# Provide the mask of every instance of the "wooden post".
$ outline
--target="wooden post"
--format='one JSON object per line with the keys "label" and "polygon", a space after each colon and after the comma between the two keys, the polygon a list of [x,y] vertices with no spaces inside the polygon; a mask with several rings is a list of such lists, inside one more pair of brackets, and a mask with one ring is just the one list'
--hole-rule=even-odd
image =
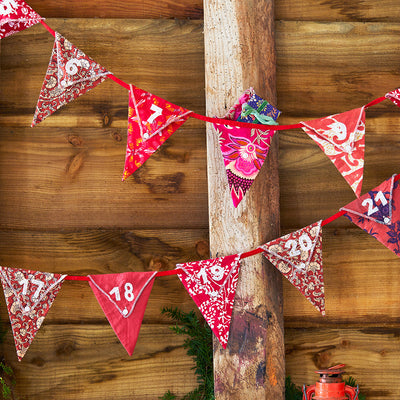
{"label": "wooden post", "polygon": [[[261,399],[284,400],[284,352],[281,274],[259,255],[243,260],[236,296],[228,346],[226,351],[214,340],[214,371],[216,400],[227,399]],[[258,94],[274,104],[276,100],[275,68],[274,19],[273,0],[204,0],[206,87],[207,115],[221,117],[247,87],[253,86]],[[279,237],[279,208],[278,149],[277,134],[273,139],[267,159],[260,173],[238,208],[234,209],[229,192],[226,174],[216,135],[212,126],[208,123],[207,132],[210,238],[212,256],[233,254],[252,249],[265,242]]]}

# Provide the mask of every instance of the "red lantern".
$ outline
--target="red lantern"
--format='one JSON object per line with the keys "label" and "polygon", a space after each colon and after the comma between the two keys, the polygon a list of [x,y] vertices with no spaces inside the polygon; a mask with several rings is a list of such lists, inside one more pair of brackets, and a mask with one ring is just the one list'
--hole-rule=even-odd
{"label": "red lantern", "polygon": [[344,372],[343,368],[345,364],[339,364],[328,369],[316,371],[320,376],[320,380],[314,385],[307,386],[303,385],[303,400],[358,400],[359,389],[358,386],[355,388],[344,384],[341,376]]}

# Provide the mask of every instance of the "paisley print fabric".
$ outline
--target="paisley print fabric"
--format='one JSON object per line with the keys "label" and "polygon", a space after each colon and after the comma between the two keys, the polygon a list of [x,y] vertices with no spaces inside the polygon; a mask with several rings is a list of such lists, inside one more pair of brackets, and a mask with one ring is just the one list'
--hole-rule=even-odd
{"label": "paisley print fabric", "polygon": [[62,275],[44,272],[10,268],[4,267],[0,267],[0,275],[12,329],[18,360],[21,361],[43,322],[61,287],[63,281],[66,275]]}
{"label": "paisley print fabric", "polygon": [[400,195],[399,182],[394,180],[395,174],[392,177],[386,180],[374,189],[370,191],[356,200],[341,208],[341,210],[346,212],[345,216],[356,225],[372,236],[397,255],[400,256]]}
{"label": "paisley print fabric", "polygon": [[240,266],[240,255],[231,255],[233,256],[222,257],[209,260],[205,260],[176,265],[184,271],[178,274],[179,278],[194,301],[200,310],[205,319],[223,347],[226,348],[228,342],[230,325]]}
{"label": "paisley print fabric", "polygon": [[325,306],[324,283],[322,260],[322,237],[321,220],[300,230],[286,235],[260,246],[264,250],[263,254],[314,306],[323,315],[325,315]]}
{"label": "paisley print fabric", "polygon": [[38,23],[44,19],[31,8],[28,4],[21,0],[2,0],[0,3],[0,39],[21,31],[30,27]]}
{"label": "paisley print fabric", "polygon": [[125,165],[123,176],[123,181],[137,170],[188,118],[191,111],[183,108],[131,85],[130,89],[127,142]]}
{"label": "paisley print fabric", "polygon": [[385,96],[386,98],[390,100],[396,105],[400,107],[400,88],[394,90],[390,92],[388,92]]}
{"label": "paisley print fabric", "polygon": [[153,285],[155,276],[157,272],[130,272],[117,274],[89,275],[89,283],[101,307],[114,331],[129,355],[133,354],[139,333],[144,314]]}
{"label": "paisley print fabric", "polygon": [[40,94],[32,124],[32,127],[40,122],[66,104],[84,94],[104,81],[110,73],[103,67],[94,61],[57,32],[56,33],[55,40],[50,61]]}
{"label": "paisley print fabric", "polygon": [[330,159],[348,183],[358,198],[361,192],[363,178],[365,139],[365,112],[364,107],[356,109],[311,121],[301,122],[303,129],[318,145]]}

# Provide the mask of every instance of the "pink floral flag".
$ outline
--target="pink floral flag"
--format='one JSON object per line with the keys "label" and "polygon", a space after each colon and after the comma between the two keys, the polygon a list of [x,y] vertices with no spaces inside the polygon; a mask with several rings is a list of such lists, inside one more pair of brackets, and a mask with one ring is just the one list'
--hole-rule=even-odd
{"label": "pink floral flag", "polygon": [[124,180],[137,170],[188,118],[192,112],[136,87],[130,85],[127,146],[124,172],[122,180]]}
{"label": "pink floral flag", "polygon": [[214,124],[217,133],[227,175],[232,199],[235,208],[237,207],[256,178],[267,156],[270,147],[271,139],[276,131],[265,131],[257,129],[235,127],[218,124]]}
{"label": "pink floral flag", "polygon": [[38,23],[44,19],[31,8],[27,3],[22,0],[0,0],[0,39],[21,31],[30,27]]}
{"label": "pink floral flag", "polygon": [[94,61],[57,32],[55,34],[55,40],[49,64],[37,104],[35,113],[32,124],[32,127],[40,122],[66,104],[74,100],[96,86],[104,81],[110,73],[103,67]]}
{"label": "pink floral flag", "polygon": [[339,171],[354,191],[357,197],[360,196],[363,178],[365,139],[365,111],[363,107],[338,114],[332,115],[324,118],[303,122],[301,122],[304,131],[313,139],[329,158]]}
{"label": "pink floral flag", "polygon": [[341,208],[341,210],[346,212],[345,216],[356,225],[372,236],[397,255],[400,256],[400,196],[399,181],[395,181],[395,174],[392,177],[386,180],[374,189],[352,202]]}
{"label": "pink floral flag", "polygon": [[43,322],[61,287],[63,281],[66,275],[62,275],[51,273],[14,268],[0,267],[0,276],[10,320],[17,354],[18,361],[21,361],[33,340],[36,334]]}
{"label": "pink floral flag", "polygon": [[325,307],[324,284],[322,261],[322,236],[321,221],[320,221],[294,232],[269,242],[261,246],[264,251],[264,255],[314,306],[323,315],[325,315]]}
{"label": "pink floral flag", "polygon": [[226,348],[229,336],[229,332],[233,306],[239,274],[240,264],[240,255],[232,255],[230,256],[176,265],[183,271],[177,274],[188,292],[200,310],[202,314],[223,347]]}
{"label": "pink floral flag", "polygon": [[386,98],[390,100],[396,105],[400,107],[400,88],[399,88],[397,89],[396,89],[387,93],[385,96]]}
{"label": "pink floral flag", "polygon": [[133,354],[139,333],[144,314],[154,281],[155,276],[157,272],[131,272],[115,274],[89,275],[89,283],[97,299],[109,322],[117,336],[129,355]]}

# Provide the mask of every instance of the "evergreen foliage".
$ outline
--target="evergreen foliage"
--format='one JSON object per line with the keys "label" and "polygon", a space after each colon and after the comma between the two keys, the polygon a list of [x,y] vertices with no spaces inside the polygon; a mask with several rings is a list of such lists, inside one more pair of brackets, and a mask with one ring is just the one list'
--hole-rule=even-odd
{"label": "evergreen foliage", "polygon": [[[161,312],[170,318],[175,322],[175,326],[170,327],[176,334],[188,336],[184,342],[183,347],[187,350],[187,354],[192,357],[195,363],[194,369],[199,386],[194,390],[185,395],[181,400],[214,400],[213,361],[212,332],[206,322],[198,317],[193,310],[187,313],[183,312],[177,308],[170,308],[164,307]],[[168,391],[159,399],[166,400],[173,400],[178,399],[175,395]]]}
{"label": "evergreen foliage", "polygon": [[[171,326],[170,329],[179,335],[187,335],[183,347],[187,350],[187,354],[192,357],[196,365],[194,367],[199,385],[196,389],[183,396],[181,400],[214,400],[213,361],[212,332],[207,323],[192,310],[187,313],[175,308],[164,307],[160,313],[166,315],[175,322],[175,326]],[[302,389],[292,382],[291,377],[287,376],[285,380],[285,400],[303,400]],[[178,400],[178,397],[168,390],[162,397],[159,397],[160,400]],[[351,386],[356,387],[358,382],[351,376],[345,379],[345,384]],[[359,394],[358,400],[366,400],[365,395]]]}

